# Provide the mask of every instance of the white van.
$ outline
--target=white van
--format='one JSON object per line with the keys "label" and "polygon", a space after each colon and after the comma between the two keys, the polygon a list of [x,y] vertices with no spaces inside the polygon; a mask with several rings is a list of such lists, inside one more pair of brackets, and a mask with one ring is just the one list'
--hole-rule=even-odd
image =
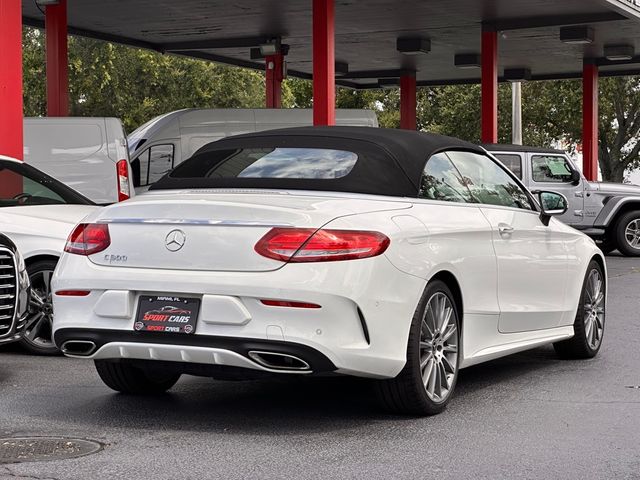
{"label": "white van", "polygon": [[116,118],[92,117],[58,117],[32,118],[26,117],[24,121],[24,160],[99,204],[107,204],[125,200],[134,194],[130,186],[131,172],[125,134],[120,120]]}
{"label": "white van", "polygon": [[[282,128],[313,125],[313,113],[311,109],[184,109],[158,116],[141,126],[129,135],[128,142],[133,174],[133,182],[138,192],[144,191],[163,176],[168,171],[190,157],[200,148],[206,144],[233,135]],[[344,126],[361,126],[378,127],[378,120],[374,111],[357,109],[338,109],[336,113],[336,124]]]}

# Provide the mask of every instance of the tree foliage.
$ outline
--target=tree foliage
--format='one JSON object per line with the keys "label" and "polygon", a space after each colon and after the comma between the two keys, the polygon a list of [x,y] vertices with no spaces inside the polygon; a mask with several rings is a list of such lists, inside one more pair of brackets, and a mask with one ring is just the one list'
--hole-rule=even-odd
{"label": "tree foliage", "polygon": [[[122,46],[79,37],[69,37],[70,83],[70,109],[73,116],[115,116],[121,118],[127,131],[131,131],[154,116],[182,108],[260,108],[265,102],[264,75],[260,72]],[[640,77],[601,78],[599,120],[600,142],[599,161],[604,180],[622,181],[626,170],[640,166]],[[530,82],[523,84],[523,139],[525,144],[545,146],[558,142],[574,147],[581,142],[581,81],[558,81]],[[421,88],[418,92],[418,127],[423,130],[454,136],[474,142],[480,142],[480,89],[478,84]],[[44,36],[40,30],[25,27],[23,38],[24,100],[25,115],[31,116],[45,115],[46,110]],[[336,94],[337,108],[367,108],[376,110],[381,127],[398,128],[400,96],[397,89],[360,91],[338,88]],[[290,108],[311,108],[313,104],[312,85],[310,81],[291,78],[283,82],[283,106]],[[499,142],[509,142],[511,134],[511,92],[508,83],[499,86]]]}

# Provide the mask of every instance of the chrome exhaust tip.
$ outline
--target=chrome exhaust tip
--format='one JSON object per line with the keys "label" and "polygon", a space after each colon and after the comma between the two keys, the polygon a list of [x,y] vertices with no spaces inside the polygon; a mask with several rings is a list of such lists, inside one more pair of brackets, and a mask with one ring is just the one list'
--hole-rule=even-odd
{"label": "chrome exhaust tip", "polygon": [[93,341],[83,340],[70,340],[63,343],[61,347],[62,354],[73,356],[82,357],[90,356],[96,349],[96,345]]}
{"label": "chrome exhaust tip", "polygon": [[290,371],[311,371],[310,365],[305,361],[292,355],[275,352],[261,351],[249,351],[248,356],[254,361],[264,367],[275,370]]}

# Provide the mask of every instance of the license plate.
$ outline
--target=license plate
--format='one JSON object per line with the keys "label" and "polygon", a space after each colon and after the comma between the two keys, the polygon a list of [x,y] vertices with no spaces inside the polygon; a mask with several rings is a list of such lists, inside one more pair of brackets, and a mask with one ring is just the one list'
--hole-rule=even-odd
{"label": "license plate", "polygon": [[160,295],[156,296],[140,296],[134,330],[139,331],[170,333],[192,334],[195,330],[200,303],[200,299],[195,298],[179,297],[168,295]]}

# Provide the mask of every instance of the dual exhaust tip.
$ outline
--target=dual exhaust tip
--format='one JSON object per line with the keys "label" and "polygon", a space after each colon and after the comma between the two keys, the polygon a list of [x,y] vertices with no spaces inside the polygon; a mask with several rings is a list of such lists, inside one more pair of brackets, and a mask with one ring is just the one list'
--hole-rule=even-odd
{"label": "dual exhaust tip", "polygon": [[96,350],[97,346],[93,341],[83,340],[70,340],[63,343],[61,347],[62,354],[79,357],[83,357],[90,356]]}
{"label": "dual exhaust tip", "polygon": [[[260,351],[253,350],[248,352],[249,358],[261,366],[274,370],[288,371],[311,372],[311,367],[307,362],[295,356],[278,352]],[[62,344],[61,351],[66,355],[78,357],[87,357],[94,353],[97,347],[93,341],[87,340],[68,340]]]}
{"label": "dual exhaust tip", "polygon": [[302,372],[307,371],[311,371],[310,365],[305,361],[295,356],[281,353],[264,351],[255,351],[253,350],[248,352],[248,356],[255,362],[262,366],[273,370],[292,371],[298,371]]}

